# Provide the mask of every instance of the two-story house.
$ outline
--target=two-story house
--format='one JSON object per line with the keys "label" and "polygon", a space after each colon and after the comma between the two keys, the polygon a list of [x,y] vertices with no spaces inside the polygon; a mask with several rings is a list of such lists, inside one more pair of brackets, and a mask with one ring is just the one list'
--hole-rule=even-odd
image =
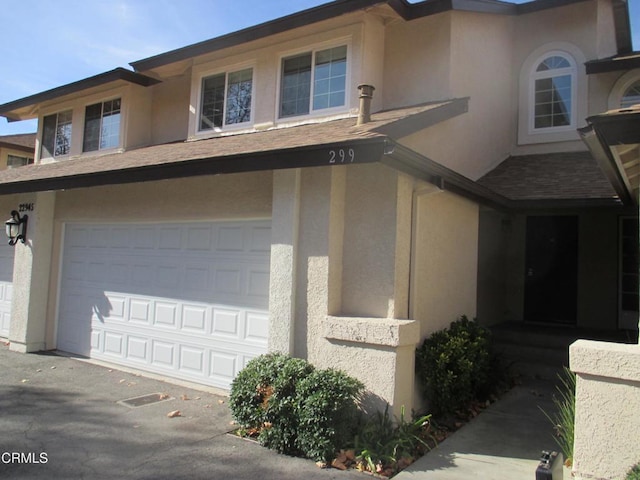
{"label": "two-story house", "polygon": [[578,133],[586,118],[635,100],[640,80],[640,58],[631,54],[629,16],[623,0],[544,0],[520,5],[482,0],[407,2],[403,0],[338,0],[309,10],[132,63],[133,70],[118,69],[1,105],[0,114],[13,120],[39,119],[35,166],[0,172],[0,209],[28,215],[26,241],[16,243],[12,318],[8,337],[15,351],[54,349],[224,389],[249,359],[268,350],[289,352],[322,367],[338,367],[364,381],[376,405],[414,406],[414,347],[423,338],[464,314],[489,324],[505,321],[557,323],[611,329],[627,325],[626,314],[638,316],[637,265],[627,263],[627,254],[638,260],[636,193],[622,194],[610,183]]}

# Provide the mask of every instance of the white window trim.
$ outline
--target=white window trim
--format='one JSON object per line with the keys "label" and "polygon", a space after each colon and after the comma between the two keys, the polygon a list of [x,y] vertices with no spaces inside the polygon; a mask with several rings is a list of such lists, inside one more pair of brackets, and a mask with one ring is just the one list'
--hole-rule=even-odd
{"label": "white window trim", "polygon": [[[583,53],[574,45],[564,42],[553,42],[541,46],[531,52],[524,62],[520,71],[518,105],[518,144],[523,145],[541,143],[548,143],[581,140],[576,130],[584,124],[584,120],[587,116],[587,85],[586,72],[577,67],[584,64],[586,59]],[[534,74],[537,67],[544,59],[555,55],[566,58],[575,69],[572,76],[572,90],[571,125],[567,126],[538,129],[533,128],[534,123],[535,95],[535,79]]]}
{"label": "white window trim", "polygon": [[608,110],[620,109],[620,103],[625,92],[635,83],[640,80],[640,69],[635,69],[624,73],[615,83],[609,95],[608,102]]}
{"label": "white window trim", "polygon": [[[69,158],[73,153],[74,138],[77,138],[77,133],[74,133],[76,129],[75,125],[76,111],[71,107],[67,107],[49,112],[42,115],[38,122],[39,126],[37,138],[38,142],[37,154],[38,160],[43,159],[48,162],[55,161],[61,159]],[[56,115],[56,129],[57,131],[58,119],[58,115],[67,112],[71,112],[71,140],[69,152],[58,155],[53,154],[50,156],[43,157],[42,152],[44,148],[44,118],[51,116]],[[55,149],[55,136],[54,134],[54,151]]]}
{"label": "white window trim", "polygon": [[[80,149],[80,155],[84,156],[97,155],[102,155],[106,153],[111,153],[124,150],[125,114],[125,94],[115,94],[108,97],[98,99],[84,103],[82,107],[81,122],[81,132],[79,141]],[[118,146],[101,149],[91,150],[85,152],[83,147],[84,143],[84,138],[86,119],[86,107],[100,103],[102,106],[105,102],[120,99],[120,118],[118,142]]]}
{"label": "white window trim", "polygon": [[[309,45],[303,48],[299,48],[280,53],[278,57],[277,71],[276,98],[274,117],[278,125],[293,124],[299,124],[301,120],[314,119],[325,117],[332,117],[338,114],[350,113],[349,107],[351,95],[351,82],[352,48],[350,36],[345,38],[332,40],[329,42],[325,42]],[[317,110],[313,110],[313,89],[310,93],[310,102],[308,114],[280,117],[280,105],[282,93],[282,68],[284,59],[307,53],[311,53],[314,60],[316,52],[346,45],[347,51],[345,89],[345,104],[341,106]],[[314,82],[314,70],[312,67],[311,86]]]}
{"label": "white window trim", "polygon": [[[196,137],[204,137],[229,132],[236,132],[246,130],[254,125],[256,112],[256,95],[257,73],[256,62],[246,62],[219,68],[203,70],[194,75],[197,83],[196,94],[196,99],[195,120],[193,130]],[[248,69],[252,69],[251,115],[250,120],[246,122],[227,125],[225,115],[223,117],[223,126],[209,129],[200,129],[200,118],[202,107],[203,80],[208,77],[225,74],[225,109],[229,74]]]}

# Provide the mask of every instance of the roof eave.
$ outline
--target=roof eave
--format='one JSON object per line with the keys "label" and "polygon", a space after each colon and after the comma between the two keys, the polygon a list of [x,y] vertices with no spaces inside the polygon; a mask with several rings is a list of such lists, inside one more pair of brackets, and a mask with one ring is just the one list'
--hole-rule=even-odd
{"label": "roof eave", "polygon": [[582,139],[587,146],[605,174],[624,205],[638,205],[637,188],[630,180],[624,167],[616,158],[612,150],[621,145],[629,145],[640,144],[640,109],[627,109],[597,115],[587,118],[588,125],[578,130]]}
{"label": "roof eave", "polygon": [[537,0],[522,4],[516,4],[494,0],[426,0],[416,3],[410,3],[406,0],[337,0],[234,32],[130,63],[135,71],[144,72],[173,63],[184,61],[191,58],[267,37],[361,10],[379,4],[387,4],[401,17],[407,21],[452,10],[509,15],[518,15],[583,2],[588,0]]}
{"label": "roof eave", "polygon": [[20,109],[33,106],[51,100],[76,93],[120,80],[145,87],[160,83],[160,80],[155,79],[148,76],[119,67],[113,70],[42,92],[7,103],[0,106],[0,116],[6,117],[10,121],[17,121],[23,119],[13,113]]}

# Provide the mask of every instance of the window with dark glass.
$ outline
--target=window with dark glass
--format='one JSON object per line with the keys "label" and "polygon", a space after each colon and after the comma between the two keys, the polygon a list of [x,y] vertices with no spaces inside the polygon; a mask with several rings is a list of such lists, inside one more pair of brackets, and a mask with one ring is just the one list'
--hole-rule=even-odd
{"label": "window with dark glass", "polygon": [[534,128],[539,129],[570,126],[572,123],[572,94],[574,69],[567,59],[561,56],[555,55],[547,58],[538,64],[534,77],[534,93],[535,97],[534,108]]}
{"label": "window with dark glass", "polygon": [[314,52],[310,52],[283,59],[282,68],[280,110],[280,117],[304,115],[314,111],[344,106],[346,101],[347,46],[341,46]]}
{"label": "window with dark glass", "polygon": [[72,128],[72,111],[70,110],[43,117],[43,129],[42,138],[41,157],[45,158],[50,157],[54,157],[68,154],[70,152]]}
{"label": "window with dark glass", "polygon": [[253,69],[249,68],[229,73],[223,73],[203,78],[202,82],[201,111],[199,125],[199,130],[210,130],[216,128],[222,128],[226,125],[245,123],[251,121],[251,112],[253,81]]}
{"label": "window with dark glass", "polygon": [[86,152],[118,147],[119,143],[121,114],[121,99],[115,99],[87,106],[85,110],[85,119],[83,145],[83,151]]}
{"label": "window with dark glass", "polygon": [[9,154],[7,158],[7,168],[14,168],[32,164],[34,163],[34,159],[30,157],[26,157],[13,155]]}

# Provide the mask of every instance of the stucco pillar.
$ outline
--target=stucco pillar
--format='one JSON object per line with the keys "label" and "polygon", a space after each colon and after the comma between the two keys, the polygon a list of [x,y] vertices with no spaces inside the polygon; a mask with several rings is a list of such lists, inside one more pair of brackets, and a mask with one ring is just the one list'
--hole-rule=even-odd
{"label": "stucco pillar", "polygon": [[640,444],[636,441],[640,427],[640,417],[637,413],[640,409],[640,346],[583,340],[578,340],[570,346],[570,368],[576,375],[573,475],[578,479],[623,479],[625,475],[640,459]]}
{"label": "stucco pillar", "polygon": [[45,192],[19,197],[19,203],[15,207],[16,211],[22,205],[28,217],[26,244],[18,242],[15,247],[15,253],[13,283],[12,314],[9,337],[11,350],[22,352],[30,352],[44,350],[46,342],[46,315],[51,263],[55,201],[55,192]]}
{"label": "stucco pillar", "polygon": [[272,232],[270,287],[269,310],[270,314],[269,327],[269,351],[276,351],[284,353],[293,353],[295,300],[296,286],[296,256],[298,239],[300,200],[300,179],[301,173],[299,169],[275,170],[273,177]]}

